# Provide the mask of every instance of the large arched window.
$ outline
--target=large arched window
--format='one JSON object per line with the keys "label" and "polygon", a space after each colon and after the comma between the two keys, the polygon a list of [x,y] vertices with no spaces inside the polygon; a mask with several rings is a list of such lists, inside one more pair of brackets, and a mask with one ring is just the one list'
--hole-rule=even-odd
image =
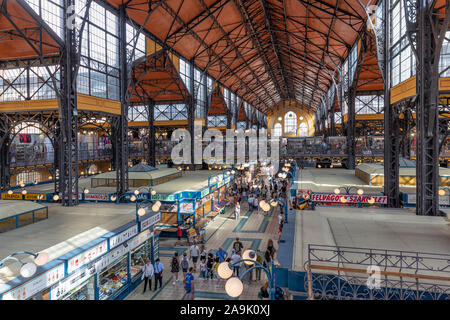
{"label": "large arched window", "polygon": [[280,123],[276,123],[274,126],[273,131],[273,136],[278,137],[276,136],[281,136],[282,134],[282,125]]}
{"label": "large arched window", "polygon": [[287,134],[296,134],[297,126],[297,117],[295,113],[291,111],[290,111],[286,113],[284,117],[284,132]]}
{"label": "large arched window", "polygon": [[302,122],[299,127],[299,130],[298,135],[301,136],[306,136],[308,135],[308,131],[307,124],[304,122]]}

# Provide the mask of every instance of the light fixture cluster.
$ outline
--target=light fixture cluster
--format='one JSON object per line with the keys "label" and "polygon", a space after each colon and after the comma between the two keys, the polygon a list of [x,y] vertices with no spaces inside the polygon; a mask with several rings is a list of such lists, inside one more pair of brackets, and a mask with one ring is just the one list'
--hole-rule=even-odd
{"label": "light fixture cluster", "polygon": [[[218,268],[218,275],[223,279],[227,279],[225,286],[225,290],[227,294],[231,297],[235,298],[241,295],[243,291],[243,284],[241,280],[237,277],[232,277],[233,271],[229,266],[229,262],[222,262]],[[254,265],[254,261],[256,261],[256,255],[255,251],[249,249],[249,250],[244,251],[243,256],[242,254],[242,259],[244,263],[250,266]]]}

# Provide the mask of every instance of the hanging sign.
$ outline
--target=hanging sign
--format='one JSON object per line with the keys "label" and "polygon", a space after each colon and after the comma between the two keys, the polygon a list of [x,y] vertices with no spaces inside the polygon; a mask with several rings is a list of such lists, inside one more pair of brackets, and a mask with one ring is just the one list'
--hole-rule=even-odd
{"label": "hanging sign", "polygon": [[105,253],[106,253],[107,249],[107,239],[99,244],[70,259],[68,261],[68,269],[67,271],[69,274],[75,270],[83,266],[96,259]]}
{"label": "hanging sign", "polygon": [[135,225],[117,235],[110,237],[109,240],[110,248],[113,248],[131,238],[136,235],[137,235],[138,231],[138,227],[139,226]]}
{"label": "hanging sign", "polygon": [[5,300],[25,300],[30,298],[54,284],[64,278],[64,263],[56,267],[51,269],[45,273],[33,279],[18,287],[3,294],[2,299]]}
{"label": "hanging sign", "polygon": [[20,193],[16,193],[10,194],[6,193],[2,193],[1,195],[1,199],[8,199],[21,200],[23,199],[23,195]]}

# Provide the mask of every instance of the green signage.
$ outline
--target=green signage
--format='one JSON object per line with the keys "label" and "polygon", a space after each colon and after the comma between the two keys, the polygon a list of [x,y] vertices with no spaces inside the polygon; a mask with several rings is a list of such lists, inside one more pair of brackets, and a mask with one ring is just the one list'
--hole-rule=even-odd
{"label": "green signage", "polygon": [[175,197],[174,195],[162,194],[154,194],[156,195],[152,195],[151,198],[152,200],[169,201],[175,201]]}

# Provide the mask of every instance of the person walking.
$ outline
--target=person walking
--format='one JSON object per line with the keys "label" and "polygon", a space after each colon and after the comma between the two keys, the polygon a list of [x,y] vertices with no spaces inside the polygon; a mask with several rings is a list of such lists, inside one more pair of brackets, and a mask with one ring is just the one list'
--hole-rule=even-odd
{"label": "person walking", "polygon": [[255,197],[253,201],[253,204],[255,211],[256,209],[259,214],[259,206],[258,208],[259,202],[259,197]]}
{"label": "person walking", "polygon": [[207,268],[206,261],[205,259],[201,259],[200,262],[200,269],[201,277],[205,280],[206,280],[207,272]]}
{"label": "person walking", "polygon": [[181,260],[181,266],[183,274],[183,279],[188,271],[189,265],[189,258],[188,260],[187,255],[185,251]]}
{"label": "person walking", "polygon": [[216,257],[219,258],[219,263],[221,263],[225,261],[228,256],[228,255],[227,251],[223,250],[222,247],[219,247],[219,249],[216,253]]}
{"label": "person walking", "polygon": [[171,265],[171,271],[173,279],[173,283],[171,284],[175,285],[175,284],[179,279],[178,280],[178,276],[180,269],[180,263],[178,255],[178,252],[175,252],[173,258],[172,256]]}
{"label": "person walking", "polygon": [[276,250],[275,250],[272,239],[270,239],[268,240],[267,251],[269,252],[271,259],[274,259],[274,255]]}
{"label": "person walking", "polygon": [[146,292],[147,284],[148,282],[149,286],[149,291],[151,291],[151,289],[152,283],[151,285],[152,278],[154,274],[154,268],[150,261],[150,259],[147,259],[145,264],[142,270],[143,274],[144,285],[143,294]]}
{"label": "person walking", "polygon": [[[232,264],[236,263],[241,260],[241,257],[238,253],[233,250],[232,253],[231,258],[231,262]],[[238,277],[239,277],[239,272],[240,266],[241,265],[237,264],[233,266],[233,271],[235,276]]]}
{"label": "person walking", "polygon": [[177,228],[176,235],[177,233],[177,237],[178,239],[177,244],[181,243],[182,232],[182,228],[180,223]]}
{"label": "person walking", "polygon": [[[263,257],[260,250],[258,248],[256,255],[256,261],[262,265],[263,265],[264,261]],[[255,271],[256,275],[255,280],[260,281],[261,279],[261,270],[260,268],[256,268]]]}
{"label": "person walking", "polygon": [[204,259],[205,261],[207,258],[207,253],[205,245],[202,245],[200,251],[200,260]]}
{"label": "person walking", "polygon": [[183,299],[184,300],[189,296],[187,295],[191,295],[191,300],[195,299],[194,298],[194,277],[193,272],[194,274],[194,268],[190,266],[189,271],[185,276],[184,278],[185,290],[186,291],[184,296]]}
{"label": "person walking", "polygon": [[196,272],[196,266],[198,259],[200,251],[199,247],[197,245],[195,240],[193,244],[190,248],[190,256],[192,259],[194,267],[194,272]]}
{"label": "person walking", "polygon": [[238,202],[236,202],[235,209],[235,219],[238,220],[240,219],[240,203]]}
{"label": "person walking", "polygon": [[163,263],[161,263],[159,258],[157,259],[156,259],[154,268],[155,280],[155,286],[154,290],[156,291],[157,290],[158,282],[161,289],[162,287],[162,276],[164,268],[164,267]]}
{"label": "person walking", "polygon": [[213,269],[214,265],[214,258],[212,253],[209,253],[208,255],[207,264],[206,262],[207,270],[207,278],[213,279],[213,275],[214,271]]}
{"label": "person walking", "polygon": [[236,253],[240,254],[242,250],[243,246],[242,242],[239,239],[239,237],[236,237],[236,239],[234,243],[233,244],[233,248]]}

